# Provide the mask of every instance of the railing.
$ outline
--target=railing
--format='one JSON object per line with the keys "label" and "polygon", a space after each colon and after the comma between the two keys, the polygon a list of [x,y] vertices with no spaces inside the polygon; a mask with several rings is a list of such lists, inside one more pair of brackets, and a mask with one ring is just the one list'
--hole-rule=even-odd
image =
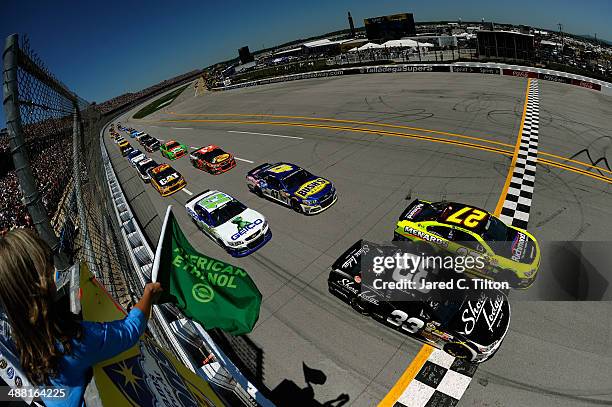
{"label": "railing", "polygon": [[[55,252],[56,280],[62,294],[70,295],[72,312],[79,313],[78,286],[78,268],[70,265],[84,261],[96,278],[121,305],[128,309],[141,296],[144,284],[148,281],[153,252],[144,238],[119,185],[101,137],[110,118],[72,92],[49,72],[31,49],[27,40],[12,35],[7,38],[4,52],[3,101],[9,137],[7,149],[13,158],[14,169],[0,175],[0,198],[8,203],[6,216],[0,216],[0,230],[16,226],[33,227]],[[155,306],[148,330],[161,346],[171,351],[189,368],[210,382],[223,399],[223,392],[232,394],[231,405],[270,405],[244,377],[202,328],[185,319],[175,308],[165,305]],[[10,327],[0,309],[0,352],[5,356],[11,352]],[[211,355],[212,362],[202,366],[187,352],[185,343],[190,341],[200,346],[199,351]],[[113,117],[149,98],[168,90],[169,85],[112,110]],[[172,86],[186,83],[201,75],[197,72],[174,82]],[[18,387],[19,383],[14,379],[9,385]],[[6,147],[0,144],[0,152]]]}
{"label": "railing", "polygon": [[407,64],[364,65],[314,71],[289,75],[285,75],[272,77],[213,88],[216,91],[225,91],[239,88],[306,79],[362,74],[387,73],[430,72],[463,73],[473,73],[515,76],[537,78],[544,80],[574,85],[598,91],[608,95],[612,95],[612,83],[607,82],[579,75],[547,69],[497,63],[457,62],[453,63],[445,63],[429,64],[425,63]]}

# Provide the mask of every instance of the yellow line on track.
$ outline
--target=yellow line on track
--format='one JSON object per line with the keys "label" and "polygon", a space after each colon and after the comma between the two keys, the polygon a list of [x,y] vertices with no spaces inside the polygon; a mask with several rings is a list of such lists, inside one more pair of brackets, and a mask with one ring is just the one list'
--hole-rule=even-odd
{"label": "yellow line on track", "polygon": [[[471,140],[513,148],[513,150],[508,150],[469,142],[439,138],[410,133],[402,133],[364,128],[315,124],[296,122],[214,119],[194,119],[160,120],[160,122],[187,122],[222,123],[288,126],[337,130],[414,139],[455,145],[494,153],[512,157],[511,164],[499,199],[494,214],[499,215],[503,206],[516,163],[523,131],[527,108],[531,79],[528,79],[525,94],[524,104],[518,136],[515,145],[487,139],[447,132],[415,127],[344,119],[322,118],[303,116],[260,114],[207,113],[201,114],[182,114],[170,112],[171,115],[178,116],[235,117],[260,117],[280,119],[294,119],[323,122],[328,122],[363,125],[381,128],[387,128],[404,129]],[[394,405],[410,383],[416,376],[434,349],[429,345],[423,345],[417,354],[392,388],[378,405],[378,407],[390,407]],[[547,165],[590,177],[594,179],[612,184],[612,178],[597,174],[562,163],[540,158],[538,164]],[[552,154],[540,152],[541,155],[559,159],[612,174],[612,172],[583,162]]]}
{"label": "yellow line on track", "polygon": [[308,123],[284,122],[272,122],[262,121],[240,120],[208,119],[195,119],[191,120],[160,120],[160,122],[184,122],[225,123],[263,125],[271,125],[291,127],[301,127],[337,130],[360,133],[368,133],[378,135],[383,135],[393,137],[417,139],[448,144],[459,145],[467,148],[471,148],[506,155],[512,155],[512,151],[503,150],[499,148],[486,146],[462,141],[445,139],[410,133],[401,133],[363,128],[312,124]]}
{"label": "yellow line on track", "polygon": [[345,119],[323,118],[315,117],[283,115],[261,114],[239,114],[225,113],[183,114],[170,112],[169,114],[177,116],[199,116],[222,117],[265,117],[272,118],[295,119],[314,121],[329,122],[365,125],[376,127],[403,129],[443,135],[474,140],[509,147],[513,147],[513,145],[488,139],[448,132],[422,128],[409,126],[364,121],[360,121]]}
{"label": "yellow line on track", "polygon": [[512,159],[508,172],[505,183],[499,198],[495,209],[493,213],[495,216],[499,216],[503,207],[511,181],[514,171],[522,137],[524,124],[526,116],[528,103],[529,94],[531,79],[528,77],[527,84],[525,93],[524,106],[520,126],[517,138]]}
{"label": "yellow line on track", "polygon": [[[272,125],[281,126],[315,128],[346,131],[360,133],[368,133],[378,135],[383,135],[393,137],[408,138],[454,145],[485,151],[507,156],[514,156],[513,150],[506,150],[474,143],[439,138],[409,133],[402,133],[362,128],[320,125],[307,123],[291,122],[272,122],[215,119],[169,120],[154,121],[157,123],[162,122],[191,122],[214,123],[248,124],[261,125]],[[612,183],[612,177],[608,177],[590,172],[583,169],[545,159],[539,159],[538,164],[551,166],[569,171],[608,183]],[[612,174],[612,172],[602,168],[579,161],[556,155],[539,152],[538,155],[544,155],[575,163],[586,167],[595,169]]]}
{"label": "yellow line on track", "polygon": [[420,350],[407,368],[403,373],[395,384],[379,404],[378,407],[393,407],[397,401],[413,379],[414,379],[433,351],[433,347],[429,345],[423,345]]}
{"label": "yellow line on track", "polygon": [[[375,127],[405,129],[466,139],[484,142],[485,143],[515,148],[515,145],[478,137],[464,135],[455,133],[415,127],[374,122],[360,121],[345,119],[324,118],[304,116],[283,115],[261,114],[214,113],[191,114],[170,112],[169,114],[176,116],[199,116],[222,117],[265,117],[276,118],[301,119],[311,121],[319,121],[366,125]],[[612,171],[595,165],[550,153],[539,151],[537,155],[553,158],[589,168],[595,169],[612,175]],[[282,124],[287,122],[266,122],[226,120],[218,122],[228,123],[271,124],[279,123]],[[177,122],[192,121],[190,120],[175,120]],[[309,123],[300,123],[308,127]]]}
{"label": "yellow line on track", "polygon": [[[612,184],[612,177],[607,177],[602,175],[596,174],[586,170],[574,167],[561,163],[539,158],[538,160],[538,164],[542,164],[562,169],[576,173],[582,175],[590,177],[597,180]],[[593,168],[601,169],[597,167]]]}

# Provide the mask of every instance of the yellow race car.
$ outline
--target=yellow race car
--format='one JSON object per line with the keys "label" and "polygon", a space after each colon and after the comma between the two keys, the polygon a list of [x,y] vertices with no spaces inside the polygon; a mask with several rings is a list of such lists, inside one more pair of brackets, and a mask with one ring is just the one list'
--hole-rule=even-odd
{"label": "yellow race car", "polygon": [[186,186],[186,181],[180,173],[167,164],[162,164],[150,170],[149,171],[151,185],[159,192],[162,197],[169,196],[182,189]]}
{"label": "yellow race car", "polygon": [[476,277],[493,279],[499,281],[508,281],[512,288],[528,288],[535,281],[541,258],[540,248],[534,236],[522,229],[507,225],[486,210],[454,202],[431,202],[415,199],[404,211],[398,220],[394,234],[394,241],[406,240],[427,242],[438,251],[464,256],[481,257],[485,267],[469,269],[465,272]]}

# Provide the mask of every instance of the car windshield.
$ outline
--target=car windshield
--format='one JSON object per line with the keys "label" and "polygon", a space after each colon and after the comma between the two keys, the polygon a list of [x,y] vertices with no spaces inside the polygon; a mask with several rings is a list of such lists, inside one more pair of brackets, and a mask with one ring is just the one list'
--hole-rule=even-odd
{"label": "car windshield", "polygon": [[236,200],[232,200],[226,204],[221,207],[216,209],[210,213],[212,222],[211,226],[216,227],[220,225],[225,223],[234,217],[240,214],[246,210],[246,208],[243,204]]}
{"label": "car windshield", "polygon": [[218,148],[208,152],[201,154],[202,159],[206,161],[214,164],[216,162],[212,161],[218,156],[223,154],[227,154],[222,149]]}
{"label": "car windshield", "polygon": [[290,190],[295,189],[299,187],[309,180],[313,176],[309,172],[303,169],[300,169],[287,177],[283,181],[286,187]]}
{"label": "car windshield", "polygon": [[139,164],[139,169],[141,173],[141,174],[146,175],[148,170],[152,168],[155,168],[158,164],[154,161],[152,160],[140,165]]}
{"label": "car windshield", "polygon": [[174,141],[166,144],[166,149],[169,150],[170,150],[176,147],[178,147],[181,145],[178,142]]}
{"label": "car windshield", "polygon": [[463,298],[453,298],[453,300],[437,301],[428,301],[428,303],[431,308],[436,319],[445,327],[453,318],[461,308],[463,302]]}
{"label": "car windshield", "polygon": [[504,241],[508,240],[508,236],[509,228],[502,222],[496,218],[492,216],[490,216],[482,236],[485,241]]}
{"label": "car windshield", "polygon": [[167,168],[160,172],[154,175],[155,179],[157,180],[165,178],[177,172],[171,167],[167,167]]}

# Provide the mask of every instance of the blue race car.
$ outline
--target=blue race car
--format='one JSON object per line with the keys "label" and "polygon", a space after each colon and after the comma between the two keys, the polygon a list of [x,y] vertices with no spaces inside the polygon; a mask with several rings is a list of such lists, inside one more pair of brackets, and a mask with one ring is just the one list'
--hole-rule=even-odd
{"label": "blue race car", "polygon": [[315,214],[324,211],[336,202],[337,198],[335,186],[329,180],[314,175],[295,164],[285,163],[270,164],[266,163],[255,168],[247,174],[247,185],[250,191],[260,196],[269,198],[291,207],[297,212],[307,214]]}

